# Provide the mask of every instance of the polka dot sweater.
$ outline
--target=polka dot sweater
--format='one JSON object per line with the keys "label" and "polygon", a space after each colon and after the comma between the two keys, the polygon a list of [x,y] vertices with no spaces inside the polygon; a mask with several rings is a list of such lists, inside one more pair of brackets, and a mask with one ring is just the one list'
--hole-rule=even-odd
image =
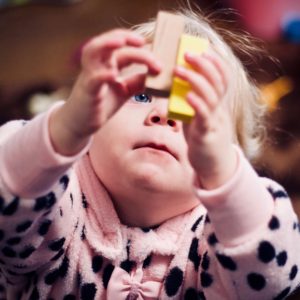
{"label": "polka dot sweater", "polygon": [[88,147],[74,157],[63,157],[52,149],[47,130],[50,112],[28,122],[14,121],[0,127],[0,299],[17,300],[58,299],[65,300],[80,299],[84,300],[103,299],[113,300],[124,299],[231,299],[283,299],[295,290],[299,282],[300,250],[300,226],[289,199],[283,188],[271,180],[259,178],[238,149],[239,165],[233,177],[223,186],[213,191],[195,190],[199,198],[199,206],[184,214],[173,218],[158,226],[151,228],[134,228],[121,224],[108,194],[94,173],[87,154]]}

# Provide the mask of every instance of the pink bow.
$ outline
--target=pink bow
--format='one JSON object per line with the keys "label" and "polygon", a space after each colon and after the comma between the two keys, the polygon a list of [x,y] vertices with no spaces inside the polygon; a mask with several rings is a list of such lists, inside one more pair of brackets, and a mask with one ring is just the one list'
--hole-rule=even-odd
{"label": "pink bow", "polygon": [[108,284],[107,293],[107,300],[149,300],[158,299],[161,283],[156,281],[148,281],[141,283],[143,277],[143,273],[142,269],[137,269],[135,273],[131,274],[128,273],[121,268],[115,267]]}

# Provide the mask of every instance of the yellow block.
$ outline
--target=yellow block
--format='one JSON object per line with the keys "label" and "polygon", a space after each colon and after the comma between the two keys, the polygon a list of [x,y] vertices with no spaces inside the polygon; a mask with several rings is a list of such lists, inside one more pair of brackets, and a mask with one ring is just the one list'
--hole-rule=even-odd
{"label": "yellow block", "polygon": [[[177,77],[174,77],[169,100],[168,117],[172,119],[177,119],[182,121],[189,122],[193,117],[195,113],[193,109],[186,101],[186,96],[190,89],[190,85],[186,82]],[[196,54],[200,54],[204,52],[208,47],[208,40],[201,38],[185,34],[184,33],[181,37],[177,57],[176,64],[191,69],[191,66],[187,64],[184,58],[184,54],[187,52]]]}

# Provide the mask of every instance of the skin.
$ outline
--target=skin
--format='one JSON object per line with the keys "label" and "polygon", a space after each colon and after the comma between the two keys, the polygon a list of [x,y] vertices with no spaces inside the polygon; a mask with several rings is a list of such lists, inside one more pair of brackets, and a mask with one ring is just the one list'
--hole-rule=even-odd
{"label": "skin", "polygon": [[[111,195],[120,219],[124,224],[143,227],[159,224],[170,218],[188,211],[200,203],[193,191],[195,183],[205,189],[214,189],[225,183],[233,174],[236,168],[236,156],[232,143],[230,120],[223,104],[229,84],[228,77],[228,67],[214,51],[199,56],[186,53],[185,58],[194,70],[175,67],[174,74],[190,83],[191,91],[187,96],[187,100],[197,113],[190,124],[184,126],[181,122],[167,119],[167,99],[153,97],[146,103],[141,103],[132,96],[143,92],[146,72],[134,65],[143,65],[150,74],[157,75],[163,66],[145,46],[145,40],[135,33],[125,30],[114,30],[95,37],[84,48],[82,58],[82,70],[66,104],[51,115],[49,125],[50,138],[56,151],[64,155],[72,155],[84,148],[92,136],[93,138],[89,153],[92,165],[98,177],[104,184]],[[125,71],[127,66],[131,71]]]}

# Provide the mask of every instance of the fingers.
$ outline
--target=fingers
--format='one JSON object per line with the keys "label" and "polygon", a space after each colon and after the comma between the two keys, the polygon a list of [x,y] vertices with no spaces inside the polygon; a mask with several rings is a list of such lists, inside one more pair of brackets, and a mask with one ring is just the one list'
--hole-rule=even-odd
{"label": "fingers", "polygon": [[210,110],[206,104],[200,96],[193,92],[189,92],[187,96],[187,101],[191,107],[195,110],[196,114],[196,116],[195,120],[198,124],[198,128],[200,128],[205,131],[209,129],[209,121],[211,113]]}
{"label": "fingers", "polygon": [[143,64],[147,66],[148,68],[148,72],[154,75],[161,71],[161,66],[152,53],[147,49],[143,48],[127,47],[123,47],[116,51],[114,55],[115,57],[118,69],[122,69],[130,65],[135,63],[139,64]]}
{"label": "fingers", "polygon": [[117,76],[117,73],[113,70],[108,70],[102,71],[104,70],[96,70],[93,72],[91,72],[87,75],[82,74],[82,78],[84,78],[85,83],[85,87],[88,94],[92,96],[98,93],[100,87],[105,83],[114,82]]}
{"label": "fingers", "polygon": [[110,56],[113,50],[117,49],[123,46],[128,46],[139,47],[144,46],[145,42],[144,38],[137,34],[131,31],[127,30],[117,29],[118,30],[113,30],[103,34],[91,39],[83,48],[82,55],[82,65],[88,67],[91,63],[95,63],[95,61],[101,61],[109,59]]}
{"label": "fingers", "polygon": [[188,63],[193,67],[193,69],[200,73],[210,82],[212,86],[214,86],[219,97],[220,97],[225,93],[225,89],[227,84],[227,77],[225,73],[226,68],[224,67],[224,63],[218,56],[207,53],[203,53],[200,57],[193,55],[189,53],[186,53],[185,58]]}
{"label": "fingers", "polygon": [[215,55],[207,54],[198,55],[186,54],[185,58],[187,62],[193,69],[189,69],[184,67],[178,66],[175,69],[175,75],[182,79],[186,81],[190,84],[193,91],[195,93],[204,101],[210,110],[214,110],[219,104],[225,96],[228,84],[227,67],[221,59]]}
{"label": "fingers", "polygon": [[209,107],[212,111],[218,105],[219,101],[219,97],[216,92],[216,91],[213,87],[204,76],[195,72],[195,71],[191,70],[181,67],[177,67],[176,70],[176,75],[180,77],[182,79],[190,83],[191,86],[193,91],[201,97]]}

